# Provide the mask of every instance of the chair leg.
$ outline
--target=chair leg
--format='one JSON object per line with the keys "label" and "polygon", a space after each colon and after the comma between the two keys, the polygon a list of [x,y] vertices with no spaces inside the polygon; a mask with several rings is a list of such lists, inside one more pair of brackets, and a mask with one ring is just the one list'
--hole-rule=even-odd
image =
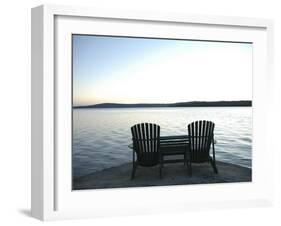
{"label": "chair leg", "polygon": [[135,163],[133,163],[133,167],[131,176],[131,180],[133,180],[135,178],[135,174],[137,166],[137,164]]}
{"label": "chair leg", "polygon": [[213,157],[210,157],[210,160],[215,174],[218,174],[218,170],[217,170],[215,158],[215,150],[214,141],[214,137],[212,140],[213,153]]}
{"label": "chair leg", "polygon": [[218,174],[218,172],[215,161],[212,159],[211,158],[210,162],[213,168],[215,174]]}

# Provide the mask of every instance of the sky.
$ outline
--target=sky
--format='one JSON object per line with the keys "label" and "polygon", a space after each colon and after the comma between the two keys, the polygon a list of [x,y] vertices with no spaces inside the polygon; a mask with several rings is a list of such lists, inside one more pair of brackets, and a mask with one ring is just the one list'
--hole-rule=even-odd
{"label": "sky", "polygon": [[239,43],[181,40],[103,36],[85,35],[73,35],[73,106],[106,103],[170,103],[192,101],[248,100],[252,100],[252,54],[253,46],[249,43]]}

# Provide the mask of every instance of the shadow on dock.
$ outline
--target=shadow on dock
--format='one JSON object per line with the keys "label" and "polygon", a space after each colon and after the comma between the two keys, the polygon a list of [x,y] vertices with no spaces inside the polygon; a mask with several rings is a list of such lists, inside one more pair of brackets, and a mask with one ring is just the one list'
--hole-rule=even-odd
{"label": "shadow on dock", "polygon": [[156,186],[176,185],[199,184],[219,183],[240,182],[250,182],[252,179],[252,169],[247,168],[232,164],[217,161],[217,167],[220,174],[214,174],[211,165],[207,163],[205,164],[192,164],[192,177],[188,176],[187,168],[182,164],[165,164],[163,170],[163,178],[159,179],[159,166],[149,168],[147,167],[138,167],[134,181],[130,179],[132,168],[132,163],[127,163],[119,166],[106,169],[78,178],[73,181],[73,190],[90,189],[113,188]]}

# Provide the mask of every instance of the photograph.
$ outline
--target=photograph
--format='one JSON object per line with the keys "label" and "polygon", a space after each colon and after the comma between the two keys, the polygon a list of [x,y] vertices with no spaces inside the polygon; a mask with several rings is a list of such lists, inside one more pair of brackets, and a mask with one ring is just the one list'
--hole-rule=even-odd
{"label": "photograph", "polygon": [[252,131],[253,67],[253,43],[221,40],[206,40],[123,36],[84,34],[72,34],[72,162],[72,190],[143,187],[156,186],[189,185],[224,183],[252,182]]}

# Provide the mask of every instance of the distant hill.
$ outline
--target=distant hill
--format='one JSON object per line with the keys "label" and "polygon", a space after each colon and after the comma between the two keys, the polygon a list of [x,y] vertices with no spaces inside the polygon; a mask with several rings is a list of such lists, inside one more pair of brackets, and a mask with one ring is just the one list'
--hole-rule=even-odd
{"label": "distant hill", "polygon": [[170,107],[229,107],[244,106],[248,107],[252,106],[252,101],[248,100],[241,100],[239,101],[203,101],[185,102],[170,104]]}
{"label": "distant hill", "polygon": [[72,108],[135,108],[156,107],[248,107],[252,106],[252,101],[248,100],[241,100],[239,101],[197,101],[187,102],[171,103],[167,104],[153,103],[152,104],[148,103],[130,104],[110,103],[105,103],[92,105],[80,106],[75,106]]}

